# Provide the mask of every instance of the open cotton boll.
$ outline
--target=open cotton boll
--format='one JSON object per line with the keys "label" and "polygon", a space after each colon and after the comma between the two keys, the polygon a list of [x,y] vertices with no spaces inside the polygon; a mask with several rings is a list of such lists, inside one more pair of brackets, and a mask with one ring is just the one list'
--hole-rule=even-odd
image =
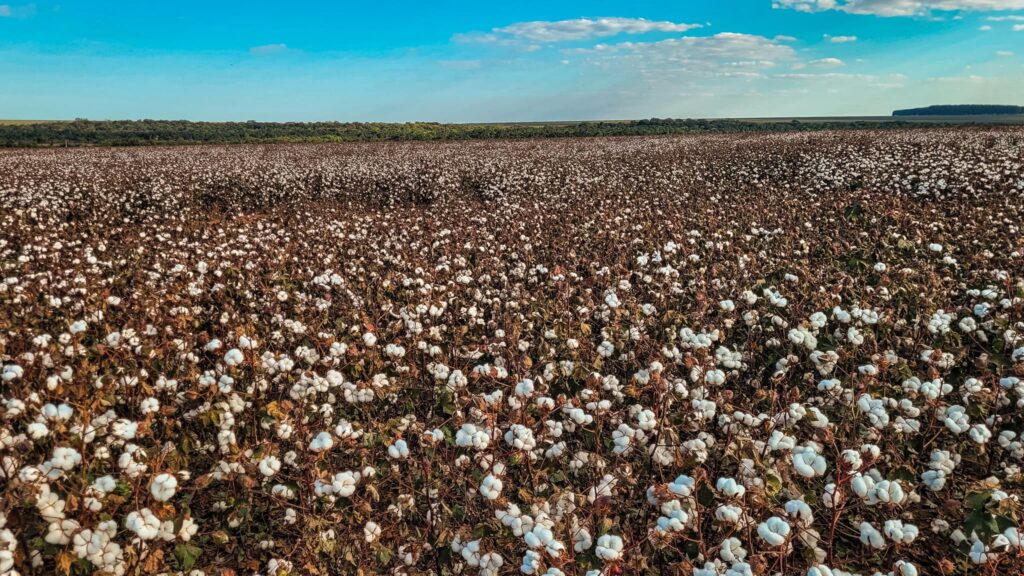
{"label": "open cotton boll", "polygon": [[742,498],[746,491],[746,488],[741,484],[737,483],[735,479],[723,477],[718,479],[716,482],[716,489],[728,498]]}
{"label": "open cotton boll", "polygon": [[793,449],[792,458],[793,465],[798,474],[806,478],[811,478],[823,475],[827,467],[825,459],[820,455],[811,447],[798,447]]}
{"label": "open cotton boll", "polygon": [[319,432],[311,441],[308,447],[311,452],[323,452],[331,449],[335,443],[329,432]]}
{"label": "open cotton boll", "polygon": [[785,543],[790,533],[791,529],[790,525],[780,517],[772,516],[765,521],[759,524],[757,528],[757,533],[769,546],[778,547]]}
{"label": "open cotton boll", "polygon": [[364,538],[366,542],[371,543],[375,541],[380,537],[382,530],[380,526],[375,521],[368,521],[365,525],[363,530],[364,534]]}
{"label": "open cotton boll", "polygon": [[240,349],[233,348],[226,353],[225,354],[223,360],[226,365],[230,367],[236,366],[240,364],[244,361],[244,355]]}
{"label": "open cotton boll", "polygon": [[281,461],[276,456],[270,455],[261,459],[258,465],[259,470],[262,475],[268,478],[273,477],[281,468]]}
{"label": "open cotton boll", "polygon": [[614,561],[620,559],[622,555],[623,545],[623,541],[619,535],[606,534],[599,537],[595,551],[596,555],[601,559],[607,561]]}
{"label": "open cotton boll", "polygon": [[487,500],[494,500],[499,497],[503,487],[503,482],[492,474],[488,474],[482,481],[480,487],[480,492]]}
{"label": "open cotton boll", "polygon": [[407,444],[404,439],[398,439],[388,447],[387,452],[392,459],[403,459],[408,458],[410,452]]}
{"label": "open cotton boll", "polygon": [[861,542],[875,549],[881,549],[885,547],[885,541],[881,533],[873,526],[867,522],[862,522],[859,527],[860,538]]}
{"label": "open cotton boll", "polygon": [[161,521],[152,512],[148,507],[141,510],[129,513],[125,520],[124,524],[125,528],[133,532],[142,540],[151,540],[156,538],[160,530]]}
{"label": "open cotton boll", "polygon": [[679,475],[675,480],[667,485],[668,490],[681,497],[686,497],[690,496],[695,485],[695,481],[692,477],[685,475]]}
{"label": "open cotton boll", "polygon": [[178,483],[177,478],[171,474],[163,473],[156,476],[152,481],[150,487],[150,492],[154,499],[160,502],[165,502],[171,499],[175,494]]}

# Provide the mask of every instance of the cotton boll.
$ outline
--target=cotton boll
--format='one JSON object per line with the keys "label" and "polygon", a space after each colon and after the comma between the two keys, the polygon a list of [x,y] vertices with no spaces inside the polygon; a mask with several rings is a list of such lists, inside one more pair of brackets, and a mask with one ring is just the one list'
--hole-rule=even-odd
{"label": "cotton boll", "polygon": [[260,460],[258,467],[262,475],[268,478],[273,477],[281,468],[281,463],[279,459],[273,455],[269,455]]}
{"label": "cotton boll", "polygon": [[860,537],[861,542],[875,549],[881,549],[885,547],[885,542],[881,533],[868,522],[862,522],[859,527]]}
{"label": "cotton boll", "polygon": [[380,526],[376,522],[368,521],[365,525],[363,530],[365,542],[371,543],[375,541],[380,537],[382,530]]}
{"label": "cotton boll", "polygon": [[236,366],[240,364],[244,361],[244,355],[241,350],[234,348],[227,352],[224,356],[223,360],[226,365],[230,367]]}
{"label": "cotton boll", "polygon": [[480,492],[487,500],[494,500],[499,497],[503,487],[502,481],[493,475],[489,474],[482,480],[480,488]]}
{"label": "cotton boll", "polygon": [[395,459],[407,459],[410,453],[407,443],[402,439],[398,439],[388,447],[387,452],[390,458]]}
{"label": "cotton boll", "polygon": [[328,432],[319,432],[312,440],[309,445],[309,450],[313,452],[324,452],[331,449],[334,444],[334,440]]}
{"label": "cotton boll", "polygon": [[667,485],[668,490],[681,497],[690,497],[695,486],[695,481],[692,477],[685,475],[679,475],[675,480]]}
{"label": "cotton boll", "polygon": [[156,538],[160,530],[160,520],[153,514],[149,508],[143,508],[142,510],[129,513],[124,524],[125,528],[133,532],[142,540],[152,540]]}
{"label": "cotton boll", "polygon": [[163,473],[156,476],[151,483],[150,488],[150,492],[154,499],[160,502],[165,502],[169,500],[174,496],[178,483],[176,476],[165,473]]}
{"label": "cotton boll", "polygon": [[623,543],[622,538],[616,535],[606,534],[598,538],[597,545],[595,552],[598,558],[607,561],[616,561],[622,557]]}
{"label": "cotton boll", "polygon": [[791,530],[790,525],[781,518],[773,516],[767,520],[759,524],[757,528],[757,534],[770,546],[777,547],[784,544]]}
{"label": "cotton boll", "polygon": [[737,483],[734,478],[718,478],[716,485],[716,489],[728,498],[742,498],[746,490],[742,484]]}

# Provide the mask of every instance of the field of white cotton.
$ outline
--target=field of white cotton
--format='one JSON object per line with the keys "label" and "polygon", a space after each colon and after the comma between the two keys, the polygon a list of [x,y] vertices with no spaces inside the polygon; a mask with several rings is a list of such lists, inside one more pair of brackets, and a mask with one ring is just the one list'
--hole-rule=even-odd
{"label": "field of white cotton", "polygon": [[675,574],[688,576],[1016,574],[1024,570],[1020,536],[1024,415],[1024,132],[1020,128],[943,129],[493,142],[18,150],[0,151],[0,575],[177,574],[189,575],[381,574],[594,576]]}

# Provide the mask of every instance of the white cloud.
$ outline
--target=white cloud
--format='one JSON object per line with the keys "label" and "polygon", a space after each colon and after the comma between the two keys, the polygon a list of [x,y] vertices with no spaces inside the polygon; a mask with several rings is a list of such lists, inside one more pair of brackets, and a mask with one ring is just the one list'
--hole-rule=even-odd
{"label": "white cloud", "polygon": [[288,45],[281,43],[277,43],[275,44],[270,44],[253,47],[249,49],[250,54],[258,56],[262,56],[283,53],[289,51]]}
{"label": "white cloud", "polygon": [[835,10],[853,14],[873,15],[886,17],[927,15],[932,12],[1020,10],[1024,8],[1024,0],[773,0],[772,4],[773,8],[786,8],[806,12],[813,12],[829,10]]}
{"label": "white cloud", "polygon": [[1024,31],[1024,25],[1014,25],[1012,29],[1015,33],[1016,32]]}
{"label": "white cloud", "polygon": [[845,66],[845,62],[837,58],[831,57],[823,58],[810,61],[808,64],[814,66],[822,68],[835,68]]}
{"label": "white cloud", "polygon": [[8,5],[0,5],[0,17],[10,17],[12,14],[11,7]]}
{"label": "white cloud", "polygon": [[835,43],[850,43],[858,41],[858,36],[843,36],[845,35],[837,36],[830,36],[826,34],[825,36],[830,42]]}
{"label": "white cloud", "polygon": [[981,31],[985,32],[993,30],[992,26],[988,25],[983,25],[978,28]]}
{"label": "white cloud", "polygon": [[991,21],[999,22],[1006,21],[1024,21],[1024,16],[1014,15],[1007,15],[1003,16],[991,16],[986,18],[986,20]]}
{"label": "white cloud", "polygon": [[577,41],[627,34],[642,34],[656,32],[685,32],[702,26],[698,24],[676,23],[668,21],[653,21],[641,18],[605,17],[607,18],[584,18],[556,21],[535,21],[515,23],[507,26],[495,28],[486,33],[470,33],[453,35],[453,40],[460,42],[469,42],[534,45],[538,44]]}
{"label": "white cloud", "polygon": [[1010,51],[1002,50],[996,52],[996,55],[1002,57],[1010,57],[1014,56],[1014,52]]}

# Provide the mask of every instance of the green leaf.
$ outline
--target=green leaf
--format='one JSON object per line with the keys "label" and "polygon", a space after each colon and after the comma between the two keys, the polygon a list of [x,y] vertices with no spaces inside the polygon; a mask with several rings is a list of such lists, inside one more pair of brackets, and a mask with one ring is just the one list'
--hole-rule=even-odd
{"label": "green leaf", "polygon": [[965,502],[967,506],[973,510],[982,510],[994,491],[990,489],[979,492],[976,492],[968,495]]}
{"label": "green leaf", "polygon": [[196,563],[199,557],[202,553],[202,549],[190,543],[183,543],[176,546],[174,550],[174,556],[180,569],[184,571],[190,571]]}

